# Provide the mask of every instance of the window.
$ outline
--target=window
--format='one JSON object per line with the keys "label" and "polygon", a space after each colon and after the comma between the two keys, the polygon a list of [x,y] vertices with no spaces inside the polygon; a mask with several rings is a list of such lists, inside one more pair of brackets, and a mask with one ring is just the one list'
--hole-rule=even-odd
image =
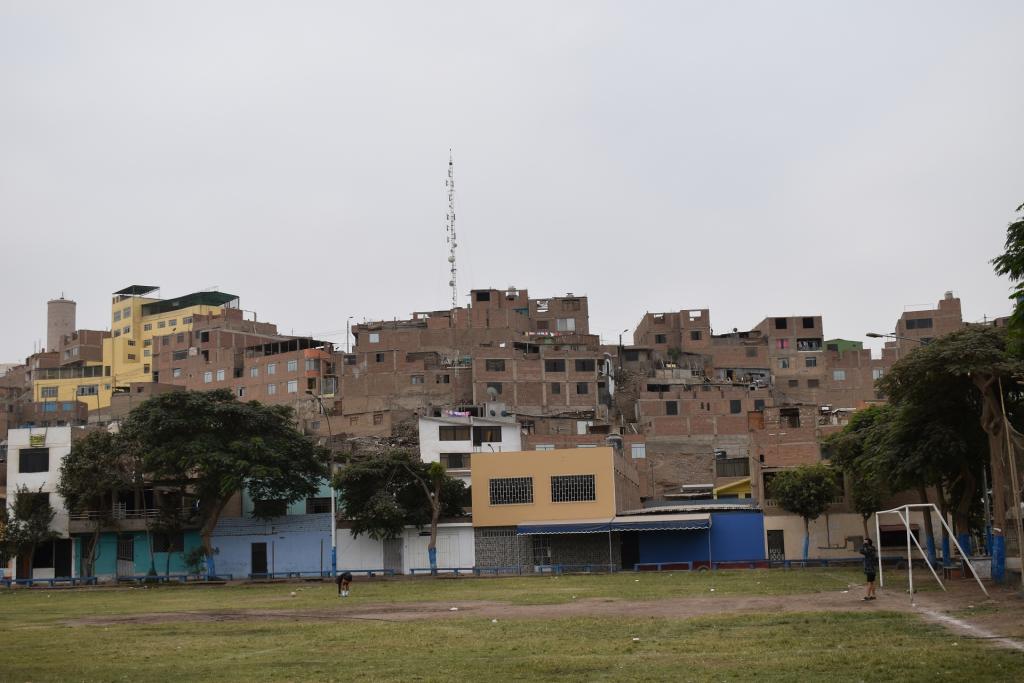
{"label": "window", "polygon": [[384,362],[385,354],[383,353],[376,353],[375,356],[375,362],[379,363],[383,363]]}
{"label": "window", "polygon": [[[201,343],[205,343],[209,342],[210,337],[210,333],[207,329],[199,332],[199,339]],[[184,333],[179,336],[184,337]]]}
{"label": "window", "polygon": [[188,351],[186,348],[181,350],[176,350],[172,352],[172,361],[178,361],[187,359],[188,355]]}
{"label": "window", "polygon": [[571,332],[575,331],[576,327],[576,322],[574,318],[560,318],[556,320],[556,329],[559,331],[564,331]]}
{"label": "window", "polygon": [[48,398],[58,398],[58,387],[54,386],[52,387],[41,387],[41,397],[45,399]]}
{"label": "window", "polygon": [[380,336],[379,332],[370,332],[368,335],[368,343],[375,344],[380,343]]}
{"label": "window", "polygon": [[255,366],[250,368],[250,376],[256,378],[254,377],[259,377],[260,372],[258,367],[255,367]]}
{"label": "window", "polygon": [[575,362],[575,372],[594,372],[596,367],[594,359],[577,359]]}
{"label": "window", "polygon": [[834,381],[843,381],[846,379],[846,375],[845,370],[839,369],[833,371],[832,376]]}
{"label": "window", "polygon": [[624,360],[628,362],[632,362],[639,361],[640,357],[639,351],[633,350],[626,350],[624,353]]}
{"label": "window", "polygon": [[776,347],[779,349],[785,349],[789,348],[789,339],[776,339]]}
{"label": "window", "polygon": [[803,338],[797,340],[797,347],[798,351],[820,351],[822,348],[822,340],[815,338]]}
{"label": "window", "polygon": [[585,382],[576,382],[576,395],[584,395],[589,394],[589,383]]}
{"label": "window", "polygon": [[489,500],[491,505],[522,504],[528,504],[533,503],[533,477],[509,477],[509,478],[489,479]]}
{"label": "window", "polygon": [[143,327],[144,332],[145,331],[151,331],[152,329],[152,324],[150,323],[145,323]]}
{"label": "window", "polygon": [[211,383],[213,380],[213,372],[211,371],[205,371],[203,374],[203,382],[206,383]]}
{"label": "window", "polygon": [[420,385],[424,384],[424,375],[411,375],[411,384],[416,385]]}
{"label": "window", "polygon": [[237,396],[241,398],[246,396],[246,388],[244,387],[238,387],[237,390]]}
{"label": "window", "polygon": [[223,369],[218,369],[216,372],[216,380],[219,381],[224,381],[225,379],[225,370]]}
{"label": "window", "polygon": [[121,331],[118,329],[114,329],[113,332],[113,337],[117,338],[118,337],[121,335]]}
{"label": "window", "polygon": [[780,428],[799,428],[801,423],[800,418],[800,413],[799,408],[795,407],[789,408],[781,408],[779,411],[779,422]]}
{"label": "window", "polygon": [[320,359],[305,359],[305,371],[320,371]]}
{"label": "window", "polygon": [[136,343],[134,339],[129,339],[127,342],[127,346],[134,347],[132,346],[136,346]]}
{"label": "window", "polygon": [[181,321],[183,325],[190,324],[194,321],[192,316],[185,316],[187,317],[183,317]]}
{"label": "window", "polygon": [[373,413],[373,425],[379,425],[383,424],[383,413]]}
{"label": "window", "polygon": [[470,462],[471,456],[467,453],[440,453],[440,463],[447,469],[470,469]]}
{"label": "window", "polygon": [[807,383],[808,388],[818,388],[821,382],[817,379],[809,379],[808,378]]}
{"label": "window", "polygon": [[169,346],[171,342],[169,334],[161,337],[161,342],[163,346]]}
{"label": "window", "polygon": [[306,499],[306,514],[322,514],[331,512],[331,499],[329,495],[325,497],[315,497]]}
{"label": "window", "polygon": [[933,326],[933,318],[919,318],[917,319],[910,319],[906,320],[906,330],[917,329],[931,329]]}
{"label": "window", "polygon": [[742,409],[742,401],[735,399],[730,401],[730,414],[739,414]]}
{"label": "window", "polygon": [[277,391],[277,387],[276,384],[268,384],[267,387],[267,392],[265,392],[269,395],[276,395]]}
{"label": "window", "polygon": [[292,394],[297,393],[298,389],[298,380],[289,380],[286,385],[287,393]]}
{"label": "window", "polygon": [[143,346],[146,347],[151,347],[152,345],[152,340],[151,338],[147,338],[143,340]]}
{"label": "window", "polygon": [[595,474],[586,475],[557,475],[551,477],[551,502],[579,502],[596,500]]}
{"label": "window", "polygon": [[802,327],[805,329],[813,329],[815,326],[814,317],[802,317]]}
{"label": "window", "polygon": [[631,451],[632,459],[646,459],[646,444],[631,444]]}
{"label": "window", "polygon": [[287,372],[297,372],[298,364],[296,358],[291,360],[287,361]]}
{"label": "window", "polygon": [[799,386],[799,380],[795,379],[791,379],[787,381],[787,383],[788,387],[793,388],[795,388]]}
{"label": "window", "polygon": [[787,319],[783,317],[779,318],[774,318],[774,325],[775,329],[779,330],[783,329],[787,329]]}
{"label": "window", "polygon": [[49,468],[49,448],[24,448],[19,451],[19,473],[32,473],[47,472]]}
{"label": "window", "polygon": [[805,358],[805,367],[812,368],[817,366],[817,356],[809,356]]}
{"label": "window", "polygon": [[546,372],[565,372],[566,365],[564,359],[551,359],[545,361],[544,367]]}
{"label": "window", "polygon": [[486,386],[488,390],[494,389],[498,395],[502,394],[503,387],[501,382],[488,382]]}
{"label": "window", "polygon": [[884,373],[884,368],[873,368],[872,371],[872,379],[877,380],[883,377]]}
{"label": "window", "polygon": [[131,354],[127,354],[127,360],[129,361],[133,361],[137,360],[136,354],[130,353]]}
{"label": "window", "polygon": [[655,337],[655,344],[667,344],[667,334],[656,334]]}
{"label": "window", "polygon": [[162,320],[160,320],[157,325],[158,329],[161,329],[166,327],[166,321]]}
{"label": "window", "polygon": [[754,411],[764,411],[765,403],[764,399],[754,399]]}
{"label": "window", "polygon": [[475,291],[476,300],[479,302],[490,301],[490,291]]}
{"label": "window", "polygon": [[283,516],[287,513],[287,503],[283,500],[254,500],[253,503],[252,517],[262,519],[266,519]]}
{"label": "window", "polygon": [[116,322],[121,320],[122,316],[122,315],[121,311],[114,311],[113,314],[113,321]]}
{"label": "window", "polygon": [[473,434],[473,439],[474,445],[480,445],[484,443],[500,443],[502,440],[502,432],[500,427],[494,426],[475,426],[472,428]]}
{"label": "window", "polygon": [[674,400],[669,400],[671,401],[666,401],[666,410],[665,415],[679,415],[678,406],[678,402]]}
{"label": "window", "polygon": [[505,360],[501,359],[485,359],[485,370],[489,372],[505,372]]}
{"label": "window", "polygon": [[557,395],[561,394],[561,384],[557,382],[553,382],[550,386],[552,396],[553,395]]}
{"label": "window", "polygon": [[693,341],[700,341],[702,337],[701,331],[696,330],[690,332],[690,339]]}
{"label": "window", "polygon": [[146,357],[151,357],[151,350],[149,349],[144,349],[143,352],[143,356]]}
{"label": "window", "polygon": [[79,385],[76,391],[76,395],[81,396],[93,396],[98,395],[98,390],[99,388],[97,384],[90,385]]}
{"label": "window", "polygon": [[745,349],[745,353],[746,357],[756,357],[757,355],[757,349],[754,347],[748,347]]}
{"label": "window", "polygon": [[536,444],[535,447],[535,451],[551,451],[555,449],[554,444]]}
{"label": "window", "polygon": [[440,384],[450,384],[450,376],[446,374],[441,375],[435,375],[435,383]]}
{"label": "window", "polygon": [[153,532],[152,536],[153,542],[153,551],[160,553],[176,553],[184,551],[184,532],[173,533]]}
{"label": "window", "polygon": [[182,368],[173,368],[172,371],[172,377],[175,378],[180,378],[182,375]]}
{"label": "window", "polygon": [[266,367],[266,372],[267,376],[276,374],[276,363],[269,363]]}
{"label": "window", "polygon": [[176,342],[179,343],[184,343],[185,339],[185,334],[183,333],[178,333],[176,336]]}
{"label": "window", "polygon": [[438,428],[438,437],[440,441],[469,441],[471,438],[470,426],[445,425]]}
{"label": "window", "polygon": [[790,366],[790,362],[788,358],[778,358],[778,367],[781,369],[788,369]]}

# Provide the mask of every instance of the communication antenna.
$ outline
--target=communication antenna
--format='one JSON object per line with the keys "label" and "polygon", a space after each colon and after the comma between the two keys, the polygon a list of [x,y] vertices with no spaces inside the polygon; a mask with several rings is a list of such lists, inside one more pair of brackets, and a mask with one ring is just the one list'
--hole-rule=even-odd
{"label": "communication antenna", "polygon": [[450,149],[447,180],[446,185],[448,192],[448,212],[446,218],[446,241],[449,246],[449,252],[448,261],[450,265],[450,278],[449,285],[451,289],[451,301],[453,310],[458,306],[458,299],[456,279],[456,251],[455,206],[454,202],[455,194],[454,172],[453,157]]}

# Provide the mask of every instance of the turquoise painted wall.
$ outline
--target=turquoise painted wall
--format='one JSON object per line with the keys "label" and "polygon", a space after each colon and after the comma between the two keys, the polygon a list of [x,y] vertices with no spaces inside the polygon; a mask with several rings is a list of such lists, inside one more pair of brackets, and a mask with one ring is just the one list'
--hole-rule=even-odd
{"label": "turquoise painted wall", "polygon": [[[117,539],[119,534],[112,532],[102,533],[96,561],[96,575],[103,577],[116,575]],[[139,575],[148,573],[150,565],[148,536],[145,532],[133,532],[129,535],[134,536],[134,573]],[[170,553],[170,574],[181,574],[187,571],[183,559],[183,553]],[[184,533],[184,548],[185,554],[201,544],[201,539],[197,530],[191,530]],[[168,553],[154,553],[155,570],[159,574],[165,574]],[[79,575],[82,575],[82,559],[80,551],[76,556]]]}
{"label": "turquoise painted wall", "polygon": [[[253,502],[249,494],[247,489],[242,492],[242,517],[251,517],[253,509]],[[285,515],[302,515],[306,514],[306,501],[305,499],[289,504]],[[315,497],[320,497],[329,498],[331,494],[331,490],[327,480],[323,480]]]}

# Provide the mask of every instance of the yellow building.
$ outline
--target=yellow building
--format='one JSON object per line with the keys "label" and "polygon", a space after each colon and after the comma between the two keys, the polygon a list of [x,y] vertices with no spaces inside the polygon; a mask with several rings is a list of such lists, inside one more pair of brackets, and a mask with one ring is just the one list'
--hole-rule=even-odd
{"label": "yellow building", "polygon": [[590,519],[607,521],[623,510],[639,507],[639,484],[635,468],[611,447],[514,452],[474,453],[472,463],[473,527],[509,527],[523,523],[577,521]]}
{"label": "yellow building", "polygon": [[159,289],[151,286],[133,285],[112,294],[110,335],[103,343],[103,361],[38,370],[33,378],[34,401],[83,401],[93,410],[109,407],[113,392],[134,382],[152,382],[151,362],[159,338],[191,332],[193,316],[212,314],[223,308],[238,308],[238,296],[215,291],[197,292],[173,299],[161,299],[153,295]]}

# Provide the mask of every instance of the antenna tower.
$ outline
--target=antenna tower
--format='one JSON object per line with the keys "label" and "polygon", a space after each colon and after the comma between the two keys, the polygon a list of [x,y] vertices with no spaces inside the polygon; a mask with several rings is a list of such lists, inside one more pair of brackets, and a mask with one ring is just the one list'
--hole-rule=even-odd
{"label": "antenna tower", "polygon": [[446,218],[446,241],[449,246],[449,252],[448,261],[450,265],[450,278],[449,285],[451,289],[451,301],[453,310],[458,306],[458,297],[456,279],[456,252],[455,205],[454,201],[455,195],[454,168],[452,155],[450,150],[448,169],[448,177],[446,183],[448,194],[448,212]]}

